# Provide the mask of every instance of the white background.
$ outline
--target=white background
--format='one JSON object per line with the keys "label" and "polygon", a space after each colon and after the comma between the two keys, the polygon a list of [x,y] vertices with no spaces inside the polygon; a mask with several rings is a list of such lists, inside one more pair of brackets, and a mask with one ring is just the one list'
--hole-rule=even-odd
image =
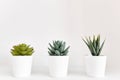
{"label": "white background", "polygon": [[52,41],[53,40],[63,40],[67,42],[67,44],[71,46],[69,54],[70,56],[70,63],[69,68],[78,67],[84,66],[84,57],[86,54],[90,54],[88,49],[82,40],[81,37],[88,36],[92,36],[93,34],[98,35],[96,34],[101,34],[101,36],[102,40],[106,39],[106,42],[104,47],[102,53],[108,57],[107,66],[107,71],[109,72],[114,71],[112,72],[116,71],[120,72],[120,68],[119,70],[120,65],[119,61],[120,61],[120,30],[119,31],[120,25],[120,1],[118,0],[0,0],[0,65],[3,66],[7,66],[11,67],[11,55],[10,50],[14,44],[25,43],[29,44],[34,47],[35,51],[34,55],[33,68],[37,68],[38,69],[44,66],[47,68],[48,62],[47,64],[48,55],[47,51],[48,43]]}

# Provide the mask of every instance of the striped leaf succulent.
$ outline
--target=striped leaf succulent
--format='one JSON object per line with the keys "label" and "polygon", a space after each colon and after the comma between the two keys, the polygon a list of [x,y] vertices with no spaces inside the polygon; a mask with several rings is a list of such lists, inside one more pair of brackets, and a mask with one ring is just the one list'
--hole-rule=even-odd
{"label": "striped leaf succulent", "polygon": [[31,56],[34,52],[34,51],[33,47],[29,47],[31,46],[23,43],[21,44],[20,44],[13,46],[13,49],[11,49],[11,54],[14,56]]}
{"label": "striped leaf succulent", "polygon": [[101,45],[100,42],[100,35],[96,36],[94,35],[92,39],[90,38],[92,37],[88,37],[87,39],[87,37],[84,39],[83,40],[89,49],[93,57],[94,56],[100,56],[100,54],[104,45],[105,41],[105,39],[102,43]]}
{"label": "striped leaf succulent", "polygon": [[53,41],[52,45],[50,42],[49,45],[48,49],[49,51],[48,52],[50,56],[67,56],[68,51],[70,47],[71,46],[66,47],[66,42],[57,40],[58,41]]}

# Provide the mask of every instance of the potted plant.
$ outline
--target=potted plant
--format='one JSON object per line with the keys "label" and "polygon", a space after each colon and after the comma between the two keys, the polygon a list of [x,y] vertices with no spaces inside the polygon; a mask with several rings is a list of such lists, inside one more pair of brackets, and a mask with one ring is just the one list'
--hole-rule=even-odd
{"label": "potted plant", "polygon": [[31,46],[23,43],[21,44],[20,44],[13,46],[12,50],[11,48],[11,54],[13,55],[12,59],[13,57],[12,62],[13,60],[13,75],[16,77],[25,77],[30,76],[31,72],[32,62],[32,55],[34,52],[34,51],[33,47],[29,47]]}
{"label": "potted plant", "polygon": [[49,52],[48,50],[49,56],[49,71],[51,76],[56,77],[63,77],[67,76],[68,62],[69,60],[68,51],[70,47],[71,46],[66,47],[66,42],[57,40],[58,41],[53,41],[53,43],[51,44],[49,43],[50,48],[49,46],[48,48]]}
{"label": "potted plant", "polygon": [[106,56],[100,55],[105,42],[105,39],[102,43],[101,45],[100,43],[100,35],[97,36],[93,36],[91,40],[91,37],[87,38],[87,37],[84,39],[83,40],[89,49],[91,53],[92,56],[85,56],[85,61],[86,59],[85,63],[86,62],[85,66],[86,64],[86,73],[91,76],[96,77],[104,77],[106,65]]}

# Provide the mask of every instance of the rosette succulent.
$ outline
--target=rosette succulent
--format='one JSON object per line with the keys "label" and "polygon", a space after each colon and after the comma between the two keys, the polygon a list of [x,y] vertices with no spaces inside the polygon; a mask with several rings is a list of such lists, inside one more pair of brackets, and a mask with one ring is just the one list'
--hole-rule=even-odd
{"label": "rosette succulent", "polygon": [[68,51],[70,47],[71,46],[66,47],[66,42],[57,40],[58,41],[53,41],[53,43],[51,44],[49,43],[50,48],[49,46],[48,49],[49,51],[48,52],[50,56],[67,56]]}
{"label": "rosette succulent", "polygon": [[33,47],[29,47],[31,46],[23,43],[21,44],[20,44],[13,46],[13,48],[11,50],[11,54],[14,56],[31,56],[34,52],[34,51]]}

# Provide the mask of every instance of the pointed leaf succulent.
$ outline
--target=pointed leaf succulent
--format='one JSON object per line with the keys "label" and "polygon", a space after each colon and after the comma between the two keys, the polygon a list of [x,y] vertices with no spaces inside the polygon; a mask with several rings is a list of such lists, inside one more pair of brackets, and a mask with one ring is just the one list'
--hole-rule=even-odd
{"label": "pointed leaf succulent", "polygon": [[102,43],[101,45],[100,42],[100,36],[99,34],[96,38],[95,34],[91,40],[91,37],[88,37],[87,39],[87,37],[84,39],[83,40],[89,49],[93,57],[94,56],[100,56],[100,54],[104,45],[105,41],[105,39]]}

